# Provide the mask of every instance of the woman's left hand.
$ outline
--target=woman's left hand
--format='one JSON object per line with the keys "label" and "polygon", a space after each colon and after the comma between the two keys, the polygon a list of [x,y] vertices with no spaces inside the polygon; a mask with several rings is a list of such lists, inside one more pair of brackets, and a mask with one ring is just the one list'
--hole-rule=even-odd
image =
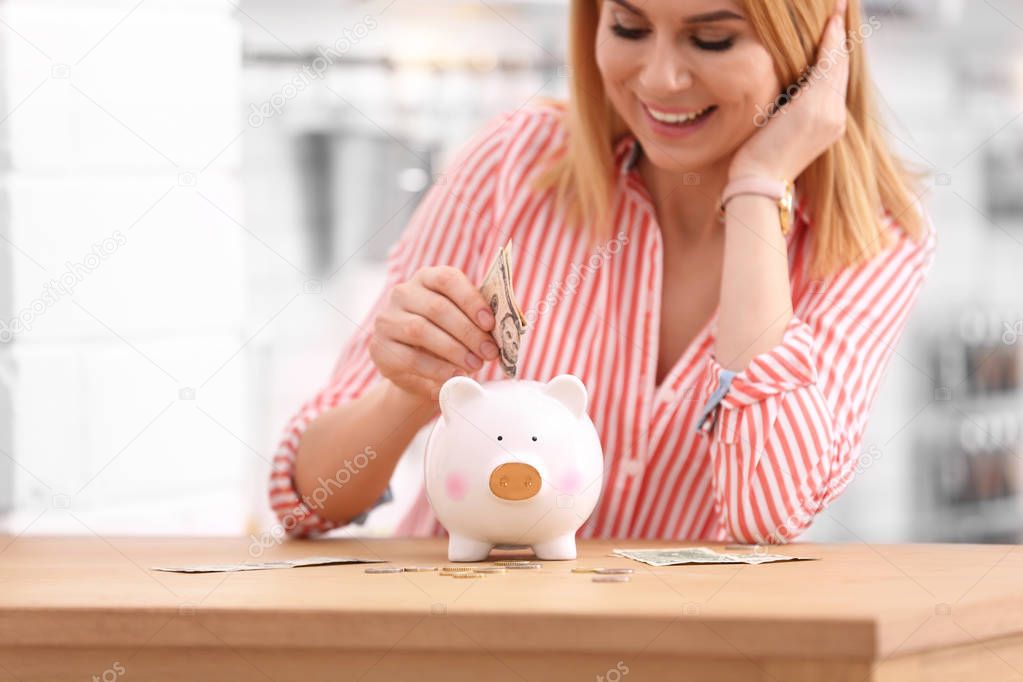
{"label": "woman's left hand", "polygon": [[846,35],[844,19],[847,0],[837,0],[835,11],[824,31],[817,57],[817,62],[809,71],[805,82],[792,99],[779,109],[737,151],[730,166],[729,175],[732,179],[749,175],[764,175],[784,180],[793,180],[821,154],[843,136],[846,123],[846,97],[849,72],[848,53],[844,46]]}

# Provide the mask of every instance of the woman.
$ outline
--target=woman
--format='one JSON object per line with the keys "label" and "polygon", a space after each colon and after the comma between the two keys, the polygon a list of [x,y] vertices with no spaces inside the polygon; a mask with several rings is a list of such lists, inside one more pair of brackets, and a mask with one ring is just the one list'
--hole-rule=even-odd
{"label": "woman", "polygon": [[[876,25],[861,22],[857,1],[807,0],[572,0],[570,48],[571,97],[568,104],[531,105],[492,120],[470,141],[426,197],[389,257],[389,284],[342,354],[329,384],[294,417],[275,460],[270,501],[290,535],[308,535],[363,519],[368,508],[390,497],[389,479],[398,458],[417,431],[437,415],[436,393],[443,381],[459,372],[483,381],[503,378],[489,334],[495,322],[477,288],[498,247],[513,240],[515,288],[530,323],[519,358],[519,378],[544,380],[565,372],[579,376],[591,392],[590,414],[601,436],[606,458],[603,496],[579,536],[658,537],[781,543],[798,535],[849,483],[871,404],[934,254],[934,236],[911,176],[887,150],[877,122],[861,42]],[[399,531],[412,534],[443,533],[421,492]],[[796,217],[785,208],[795,181]]]}

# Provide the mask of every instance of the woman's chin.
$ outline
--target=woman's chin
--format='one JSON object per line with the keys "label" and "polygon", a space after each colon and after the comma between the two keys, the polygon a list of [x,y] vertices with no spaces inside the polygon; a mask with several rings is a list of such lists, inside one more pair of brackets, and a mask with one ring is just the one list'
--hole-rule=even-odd
{"label": "woman's chin", "polygon": [[[656,144],[648,144],[641,139],[640,141],[646,158],[650,166],[657,169],[657,171],[676,175],[682,175],[699,172],[713,164],[713,160],[702,156],[695,156],[684,151],[667,153],[657,148]],[[694,181],[687,181],[686,184],[700,184]]]}

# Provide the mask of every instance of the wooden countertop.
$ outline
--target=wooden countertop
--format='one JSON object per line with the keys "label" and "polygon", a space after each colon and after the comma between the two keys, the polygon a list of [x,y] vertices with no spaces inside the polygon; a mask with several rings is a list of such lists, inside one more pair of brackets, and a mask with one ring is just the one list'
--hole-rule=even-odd
{"label": "wooden countertop", "polygon": [[[613,547],[660,547],[686,544],[661,541],[581,541],[578,562],[545,562],[541,571],[510,572],[472,581],[447,578],[434,573],[366,574],[361,564],[210,574],[178,574],[150,570],[152,566],[250,561],[248,538],[0,537],[0,647],[102,647],[129,650],[151,647],[227,647],[238,650],[295,648],[400,652],[482,651],[495,658],[540,650],[565,654],[608,651],[629,655],[761,660],[800,659],[857,661],[873,667],[884,660],[958,647],[983,647],[1004,660],[1005,669],[1023,671],[1023,657],[1017,645],[1023,634],[1023,551],[1020,546],[972,545],[785,545],[770,551],[822,559],[759,565],[696,565],[655,568],[608,554]],[[265,551],[260,560],[322,555],[352,555],[389,560],[397,564],[447,565],[445,540],[322,539],[286,542]],[[594,583],[591,575],[570,572],[574,566],[627,566],[636,570],[630,583]],[[491,558],[523,556],[521,552],[504,551]]]}

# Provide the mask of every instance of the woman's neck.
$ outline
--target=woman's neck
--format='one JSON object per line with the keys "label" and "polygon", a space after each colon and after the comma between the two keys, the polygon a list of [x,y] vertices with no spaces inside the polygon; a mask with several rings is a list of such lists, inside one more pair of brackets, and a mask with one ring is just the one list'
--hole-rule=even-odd
{"label": "woman's neck", "polygon": [[723,227],[717,217],[717,202],[724,188],[728,178],[729,159],[725,159],[719,164],[696,171],[691,171],[683,174],[664,171],[651,163],[644,153],[638,160],[638,171],[653,201],[659,223],[665,238],[689,245],[699,245],[718,238]]}

